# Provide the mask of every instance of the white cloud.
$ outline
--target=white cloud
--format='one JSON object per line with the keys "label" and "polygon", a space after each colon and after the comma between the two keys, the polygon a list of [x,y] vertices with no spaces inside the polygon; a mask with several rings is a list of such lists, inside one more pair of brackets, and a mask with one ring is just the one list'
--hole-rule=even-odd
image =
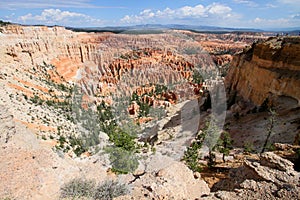
{"label": "white cloud", "polygon": [[244,4],[250,7],[256,7],[259,5],[253,1],[247,0],[233,0],[234,2],[240,4]]}
{"label": "white cloud", "polygon": [[204,22],[208,25],[218,25],[223,21],[228,19],[239,18],[236,14],[232,13],[232,9],[224,4],[214,3],[207,6],[204,6],[200,4],[193,7],[189,6],[185,6],[180,8],[174,9],[167,8],[163,10],[153,10],[147,9],[141,12],[137,15],[130,15],[132,16],[127,15],[121,19],[121,23],[126,24],[135,24],[156,22],[159,23],[178,23],[186,21],[190,24],[193,23],[195,24],[199,22]]}
{"label": "white cloud", "polygon": [[299,27],[300,21],[300,15],[295,15],[287,18],[269,19],[259,18],[255,18],[255,19],[250,21],[249,24],[251,26],[261,28],[259,27],[268,28],[286,28],[295,27]]}
{"label": "white cloud", "polygon": [[66,11],[62,11],[59,9],[44,9],[40,15],[33,15],[30,13],[26,15],[22,16],[21,15],[18,19],[19,22],[27,24],[37,24],[54,25],[75,26],[80,26],[84,25],[93,26],[101,25],[103,22],[102,20],[96,19],[84,14],[80,13]]}
{"label": "white cloud", "polygon": [[266,3],[266,8],[277,8],[279,6],[277,5],[273,5],[275,4],[268,3],[267,5]]}
{"label": "white cloud", "polygon": [[297,15],[293,15],[292,18],[293,19],[300,20],[300,14],[295,14]]}
{"label": "white cloud", "polygon": [[277,0],[278,3],[279,1],[279,3],[288,5],[298,8],[300,8],[300,1],[298,0]]}
{"label": "white cloud", "polygon": [[53,0],[49,1],[43,0],[13,0],[15,1],[9,0],[1,0],[0,5],[0,9],[6,9],[31,8],[29,9],[38,8],[124,8],[122,7],[115,7],[97,6],[92,4],[90,0]]}
{"label": "white cloud", "polygon": [[208,6],[207,9],[207,10],[210,14],[219,15],[230,13],[233,10],[230,7],[219,4],[213,3],[213,4]]}
{"label": "white cloud", "polygon": [[288,4],[299,4],[300,2],[297,0],[277,0],[281,3]]}

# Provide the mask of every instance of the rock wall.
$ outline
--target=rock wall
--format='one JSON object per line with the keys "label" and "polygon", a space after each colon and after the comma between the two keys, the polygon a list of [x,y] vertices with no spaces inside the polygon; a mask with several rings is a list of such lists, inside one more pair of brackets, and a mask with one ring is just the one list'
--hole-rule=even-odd
{"label": "rock wall", "polygon": [[283,38],[273,38],[253,44],[252,47],[246,50],[242,53],[234,57],[232,64],[226,77],[226,87],[227,87],[229,106],[236,102],[237,97],[241,97],[245,100],[249,100],[256,105],[260,106],[265,103],[270,105],[280,103],[281,99],[289,99],[300,106],[300,37],[287,37]]}

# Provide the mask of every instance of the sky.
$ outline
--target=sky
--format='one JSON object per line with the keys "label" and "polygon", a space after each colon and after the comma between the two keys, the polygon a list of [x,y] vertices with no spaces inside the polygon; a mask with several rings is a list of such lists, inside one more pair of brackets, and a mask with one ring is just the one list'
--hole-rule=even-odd
{"label": "sky", "polygon": [[0,5],[0,19],[4,21],[8,21],[16,23],[27,24],[56,25],[78,27],[93,27],[116,26],[122,26],[148,24],[179,24],[190,25],[215,26],[237,28],[252,28],[267,29],[278,28],[276,29],[287,28],[300,27],[300,0],[213,0],[215,1],[207,0],[14,0],[1,0]]}

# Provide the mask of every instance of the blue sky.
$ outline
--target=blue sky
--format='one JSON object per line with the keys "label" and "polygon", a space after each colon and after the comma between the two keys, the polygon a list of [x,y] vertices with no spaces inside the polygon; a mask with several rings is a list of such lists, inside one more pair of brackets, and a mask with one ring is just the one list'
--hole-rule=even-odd
{"label": "blue sky", "polygon": [[153,1],[132,0],[70,0],[1,0],[0,5],[0,19],[13,22],[25,24],[35,24],[56,25],[82,27],[109,26],[120,26],[142,24],[179,24],[216,26],[242,28],[260,28],[264,29],[275,28],[279,28],[300,27],[300,0],[217,0],[213,1],[209,0],[151,0]]}

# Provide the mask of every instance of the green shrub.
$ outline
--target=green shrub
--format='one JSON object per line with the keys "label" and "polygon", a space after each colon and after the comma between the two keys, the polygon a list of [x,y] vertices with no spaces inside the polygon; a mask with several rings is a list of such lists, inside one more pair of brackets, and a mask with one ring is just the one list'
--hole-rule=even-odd
{"label": "green shrub", "polygon": [[112,165],[112,171],[118,174],[125,174],[133,172],[136,170],[139,164],[138,159],[134,153],[134,152],[127,151],[122,148],[115,147],[111,147],[106,149],[106,152],[109,153],[109,158]]}
{"label": "green shrub", "polygon": [[139,113],[138,117],[147,117],[149,114],[150,110],[150,106],[147,104],[149,103],[139,102],[138,103],[140,107],[139,109]]}
{"label": "green shrub", "polygon": [[269,114],[270,116],[268,120],[269,120],[269,122],[267,126],[267,136],[265,142],[261,151],[262,154],[268,147],[267,147],[269,144],[269,140],[272,135],[276,133],[274,133],[275,129],[274,126],[275,126],[277,121],[276,116],[278,115],[276,111],[271,109],[269,109]]}
{"label": "green shrub", "polygon": [[114,143],[115,146],[123,149],[127,151],[131,151],[135,150],[136,146],[135,145],[135,140],[134,142],[135,137],[130,135],[118,127],[114,129],[109,136],[109,140]]}
{"label": "green shrub", "polygon": [[121,183],[118,181],[108,180],[103,183],[96,185],[96,182],[92,180],[87,180],[80,178],[75,178],[62,186],[60,190],[60,198],[81,199],[105,200],[111,200],[116,197],[127,194],[129,191],[126,185]]}
{"label": "green shrub", "polygon": [[0,197],[0,200],[17,200],[15,198],[8,196],[10,197]]}
{"label": "green shrub", "polygon": [[35,95],[33,95],[35,96],[30,98],[30,99],[32,103],[37,104],[38,104],[40,100],[39,96]]}
{"label": "green shrub", "polygon": [[6,21],[4,21],[0,20],[0,26],[5,26],[11,24],[10,22]]}
{"label": "green shrub", "polygon": [[104,184],[99,184],[96,189],[94,195],[94,199],[101,200],[111,200],[116,197],[124,195],[126,195],[129,191],[126,185],[124,184],[119,183],[118,181],[108,180],[103,183]]}
{"label": "green shrub", "polygon": [[84,146],[82,141],[83,140],[75,137],[76,136],[71,136],[70,138],[69,136],[70,145],[73,149],[75,154],[77,155],[75,156],[79,156],[83,153],[87,151],[87,150]]}
{"label": "green shrub", "polygon": [[96,185],[94,181],[90,180],[86,180],[81,178],[76,178],[74,179],[62,186],[60,196],[61,194],[61,198],[67,198],[86,197],[93,197]]}
{"label": "green shrub", "polygon": [[195,144],[197,143],[193,143],[190,147],[188,147],[186,151],[185,150],[183,159],[188,167],[190,169],[194,172],[201,172],[202,170],[202,169],[198,162],[200,157],[199,156],[198,149],[200,148],[196,145]]}
{"label": "green shrub", "polygon": [[224,163],[225,161],[225,156],[228,156],[231,149],[233,148],[232,145],[233,140],[231,138],[229,133],[225,131],[221,134],[221,136],[218,141],[216,146],[213,148],[216,149],[221,153],[223,154],[222,158]]}
{"label": "green shrub", "polygon": [[165,92],[167,92],[168,89],[167,86],[163,85],[155,84],[155,93],[156,95],[161,94]]}
{"label": "green shrub", "polygon": [[196,84],[199,84],[203,83],[204,79],[202,75],[199,71],[195,70],[193,72],[192,78],[192,82]]}
{"label": "green shrub", "polygon": [[186,151],[184,153],[183,159],[188,167],[190,169],[195,172],[201,172],[202,170],[201,166],[199,164],[200,155],[199,154],[199,150],[201,149],[205,135],[203,134],[198,134],[196,138],[195,137],[196,141],[192,143],[190,147],[188,147]]}
{"label": "green shrub", "polygon": [[[218,128],[214,119],[210,120],[212,121],[207,121],[204,128],[202,132],[198,133],[196,137],[194,142],[190,145],[184,153],[183,160],[188,167],[193,171],[195,172],[196,171],[200,172],[202,170],[200,164],[199,165],[200,155],[200,149],[205,141],[205,145],[209,148],[209,155],[207,156],[208,162],[208,167],[214,167],[215,163],[215,153],[212,152],[215,148],[218,136],[219,133]],[[231,143],[230,138],[226,138],[226,148],[225,148],[223,153],[225,153],[226,154],[229,147]],[[223,143],[225,139],[223,137]]]}

